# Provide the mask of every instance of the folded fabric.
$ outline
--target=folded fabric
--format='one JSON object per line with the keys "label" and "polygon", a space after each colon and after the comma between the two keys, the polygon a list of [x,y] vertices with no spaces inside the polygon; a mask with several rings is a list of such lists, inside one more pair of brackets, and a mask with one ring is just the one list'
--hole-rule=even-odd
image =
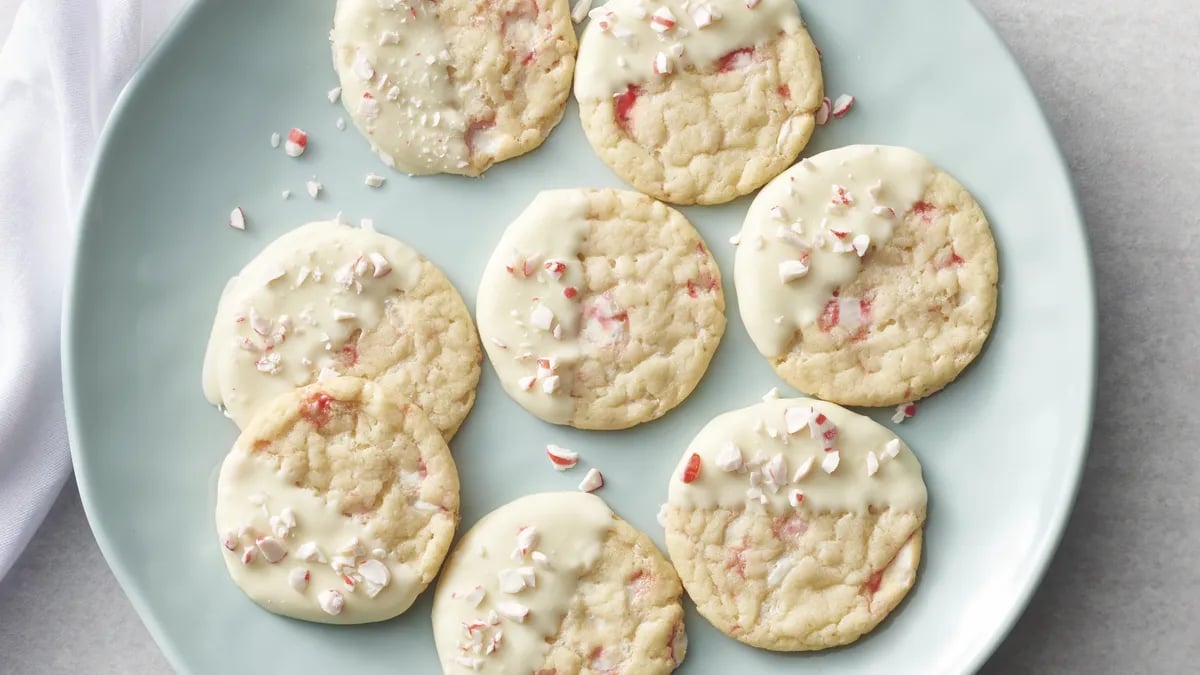
{"label": "folded fabric", "polygon": [[59,353],[62,298],[82,188],[100,134],[115,101],[147,52],[185,0],[38,0],[21,6],[0,59],[0,170],[0,335],[4,335],[0,356],[0,578],[11,567],[47,513],[71,469],[63,408]]}

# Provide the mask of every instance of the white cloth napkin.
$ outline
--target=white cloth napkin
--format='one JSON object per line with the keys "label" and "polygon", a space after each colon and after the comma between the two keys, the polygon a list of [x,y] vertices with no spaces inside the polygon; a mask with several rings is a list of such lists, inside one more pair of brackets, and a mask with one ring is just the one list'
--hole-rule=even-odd
{"label": "white cloth napkin", "polygon": [[32,0],[18,10],[8,42],[0,53],[0,577],[4,576],[41,523],[71,470],[62,400],[59,352],[62,296],[82,185],[93,157],[96,141],[116,98],[142,58],[186,0],[64,0]]}

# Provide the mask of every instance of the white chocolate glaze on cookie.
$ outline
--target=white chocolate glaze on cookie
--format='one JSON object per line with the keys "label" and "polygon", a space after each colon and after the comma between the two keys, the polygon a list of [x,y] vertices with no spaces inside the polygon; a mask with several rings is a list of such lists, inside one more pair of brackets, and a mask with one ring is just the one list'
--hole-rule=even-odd
{"label": "white chocolate glaze on cookie", "polygon": [[574,85],[575,94],[580,100],[609,98],[626,91],[627,87],[662,78],[687,69],[708,70],[723,59],[776,38],[781,33],[792,35],[804,28],[795,0],[764,0],[750,4],[744,0],[666,0],[651,2],[640,0],[611,0],[590,11],[591,22],[585,31],[586,38],[582,41]]}
{"label": "white chocolate glaze on cookie", "polygon": [[488,514],[461,539],[446,566],[435,594],[433,613],[434,636],[445,673],[553,673],[624,672],[650,675],[670,672],[682,659],[686,644],[682,624],[681,589],[670,567],[648,539],[621,520],[596,496],[580,493],[547,493],[523,497]]}
{"label": "white chocolate glaze on cookie", "polygon": [[791,165],[811,137],[824,96],[819,55],[792,0],[741,0],[644,2],[640,0],[615,0],[593,10],[582,38],[574,88],[585,133],[598,156],[623,179],[650,196],[676,204],[719,204],[753,191]]}
{"label": "white chocolate glaze on cookie", "polygon": [[608,429],[629,427],[661,416],[687,397],[704,373],[724,330],[724,302],[718,268],[702,238],[680,213],[641,194],[611,190],[559,190],[542,192],[504,233],[482,277],[476,310],[484,346],[508,395],[543,420],[585,428]]}
{"label": "white chocolate glaze on cookie", "polygon": [[882,146],[848,146],[808,158],[772,181],[754,200],[739,236],[734,277],[742,319],[755,345],[790,385],[820,398],[846,405],[889,406],[915,401],[936,392],[955,379],[981,351],[994,321],[997,299],[998,264],[996,246],[982,208],[962,185],[913,150]]}
{"label": "white chocolate glaze on cookie", "polygon": [[563,115],[577,46],[566,0],[344,0],[338,0],[331,35],[334,63],[342,85],[341,100],[354,121],[386,164],[409,174],[449,173],[476,176],[495,163],[537,148]]}
{"label": "white chocolate glaze on cookie", "polygon": [[381,234],[328,221],[308,224],[273,241],[227,285],[220,301],[202,370],[204,394],[212,404],[223,405],[232,419],[244,428],[259,408],[280,394],[315,381],[322,373],[355,375],[378,380],[419,404],[441,430],[451,437],[472,405],[478,376],[479,344],[462,300],[441,272],[407,245]]}
{"label": "white chocolate glaze on cookie", "polygon": [[864,255],[872,245],[877,248],[889,242],[896,219],[912,210],[933,178],[934,168],[921,154],[905,148],[879,146],[852,146],[808,157],[767,185],[757,196],[744,220],[735,266],[735,284],[738,289],[741,315],[753,342],[764,356],[777,357],[785,352],[796,329],[816,324],[835,290],[856,278]]}
{"label": "white chocolate glaze on cookie", "polygon": [[218,480],[215,519],[223,556],[232,579],[252,600],[271,612],[314,622],[349,624],[386,620],[407,610],[435,575],[448,550],[458,519],[458,482],[456,469],[442,436],[420,410],[370,382],[357,378],[335,377],[277,397],[247,427],[222,464]]}
{"label": "white chocolate glaze on cookie", "polygon": [[670,479],[668,501],[660,515],[672,561],[701,614],[722,632],[752,646],[781,651],[817,650],[847,644],[875,628],[901,601],[913,585],[920,556],[927,495],[918,460],[899,438],[872,420],[816,399],[777,399],[716,417],[697,435]]}

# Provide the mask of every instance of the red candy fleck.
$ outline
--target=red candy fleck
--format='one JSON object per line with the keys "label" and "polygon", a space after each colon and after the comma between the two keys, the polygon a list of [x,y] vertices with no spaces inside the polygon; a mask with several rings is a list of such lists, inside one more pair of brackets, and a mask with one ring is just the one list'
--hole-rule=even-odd
{"label": "red candy fleck", "polygon": [[695,284],[692,280],[688,280],[686,284],[686,289],[689,296],[693,298],[698,298],[698,293]]}
{"label": "red candy fleck", "polygon": [[789,85],[784,84],[777,87],[777,92],[782,98],[786,99],[790,99],[791,94]]}
{"label": "red candy fleck", "polygon": [[578,290],[574,287],[566,287],[563,292],[564,296],[568,299],[574,299],[578,294]]}
{"label": "red candy fleck", "polygon": [[427,476],[427,468],[423,458],[419,457],[417,463],[418,475],[421,479],[425,479]]}
{"label": "red candy fleck", "polygon": [[320,428],[327,424],[332,414],[331,408],[334,398],[328,394],[323,392],[319,392],[308,399],[302,404],[301,415],[305,419],[315,427]]}
{"label": "red candy fleck", "polygon": [[476,148],[475,136],[479,133],[495,126],[495,119],[493,115],[491,118],[479,118],[471,120],[465,134],[465,141],[469,154],[474,155]]}
{"label": "red candy fleck", "polygon": [[914,204],[912,211],[920,215],[925,222],[931,222],[933,212],[935,211],[936,207],[929,203],[924,201],[920,201]]}
{"label": "red candy fleck", "polygon": [[689,484],[695,481],[699,476],[701,469],[701,457],[694,452],[689,459],[685,467],[682,478],[682,483]]}
{"label": "red candy fleck", "polygon": [[748,47],[735,50],[724,55],[717,61],[718,72],[728,72],[744,66],[749,59],[744,59],[741,57],[751,57],[754,51],[753,48]]}
{"label": "red candy fleck", "polygon": [[615,115],[618,126],[623,130],[627,132],[629,131],[630,116],[632,109],[641,93],[641,88],[630,83],[625,92],[616,96],[614,104],[615,108]]}
{"label": "red candy fleck", "polygon": [[521,60],[521,65],[526,66],[533,62],[536,57],[536,52],[530,52]]}
{"label": "red candy fleck", "polygon": [[299,128],[292,128],[289,132],[287,139],[289,141],[296,144],[302,148],[306,147],[308,140],[308,134]]}
{"label": "red candy fleck", "polygon": [[863,585],[863,589],[870,598],[877,592],[882,582],[883,570],[880,570],[873,573]]}
{"label": "red candy fleck", "polygon": [[342,361],[345,366],[349,367],[354,365],[358,362],[359,356],[357,345],[351,342],[347,342],[341,349],[342,357]]}
{"label": "red candy fleck", "polygon": [[828,301],[821,315],[818,320],[818,328],[823,332],[831,332],[833,328],[839,325],[840,317],[840,303],[836,296]]}
{"label": "red candy fleck", "polygon": [[545,269],[552,274],[559,276],[566,272],[566,264],[560,261],[552,260],[544,263]]}

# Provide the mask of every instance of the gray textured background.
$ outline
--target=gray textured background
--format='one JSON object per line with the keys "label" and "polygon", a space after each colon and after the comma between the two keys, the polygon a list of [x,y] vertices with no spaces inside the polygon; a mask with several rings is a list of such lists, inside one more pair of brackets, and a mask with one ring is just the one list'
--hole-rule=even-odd
{"label": "gray textured background", "polygon": [[[975,0],[996,24],[1030,77],[1070,162],[1088,225],[1096,267],[1100,313],[1100,369],[1094,437],[1077,506],[1060,549],[1029,609],[983,673],[1200,673],[1200,395],[1200,362],[1191,351],[1200,347],[1200,5],[1194,0]],[[106,567],[90,534],[72,481],[18,566],[0,585],[0,674],[11,675],[66,673],[164,674],[168,667]]]}

